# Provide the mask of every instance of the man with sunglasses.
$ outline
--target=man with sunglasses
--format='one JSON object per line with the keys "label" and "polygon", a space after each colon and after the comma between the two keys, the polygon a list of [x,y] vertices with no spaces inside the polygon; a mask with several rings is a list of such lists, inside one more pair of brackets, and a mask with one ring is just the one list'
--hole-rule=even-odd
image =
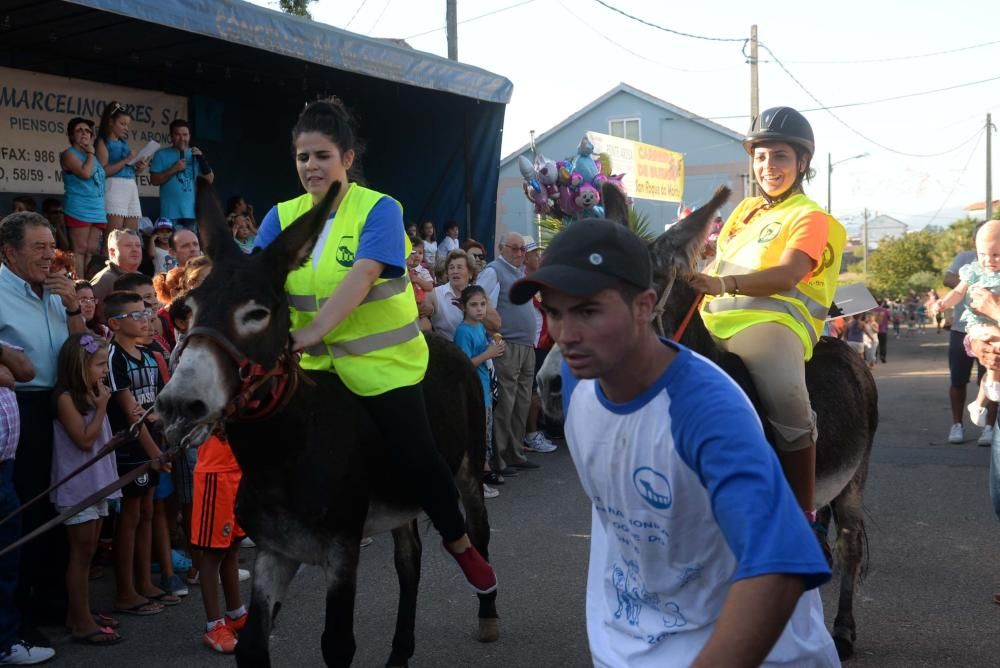
{"label": "man with sunglasses", "polygon": [[498,247],[500,256],[486,266],[476,279],[477,284],[483,287],[501,317],[501,334],[506,343],[506,353],[494,361],[500,387],[500,395],[494,410],[495,445],[497,470],[504,476],[516,475],[519,470],[540,468],[538,464],[530,461],[524,455],[524,440],[528,414],[530,407],[535,364],[534,345],[537,327],[534,309],[531,304],[515,304],[510,301],[509,294],[511,286],[524,275],[526,245],[523,237],[513,231],[502,234]]}
{"label": "man with sunglasses", "polygon": [[150,182],[160,188],[160,216],[172,219],[176,227],[183,227],[197,234],[198,230],[195,207],[195,182],[198,176],[203,176],[211,184],[214,179],[214,172],[200,149],[190,145],[191,139],[190,125],[183,119],[176,119],[169,124],[172,146],[161,148],[154,154],[150,167]]}

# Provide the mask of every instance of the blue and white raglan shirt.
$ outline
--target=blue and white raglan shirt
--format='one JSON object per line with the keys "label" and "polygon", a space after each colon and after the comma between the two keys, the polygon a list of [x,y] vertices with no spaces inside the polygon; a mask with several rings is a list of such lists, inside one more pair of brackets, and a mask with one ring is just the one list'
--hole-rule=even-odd
{"label": "blue and white raglan shirt", "polygon": [[738,386],[713,363],[681,346],[669,342],[679,352],[662,376],[640,396],[625,404],[611,403],[595,380],[577,381],[563,364],[564,403],[567,441],[584,490],[593,502],[592,534],[587,593],[587,627],[594,664],[603,668],[661,668],[689,666],[707,642],[733,581],[775,573],[802,574],[806,590],[764,666],[828,667],[841,665],[826,627],[818,587],[830,578],[830,571],[786,480],[750,403]]}

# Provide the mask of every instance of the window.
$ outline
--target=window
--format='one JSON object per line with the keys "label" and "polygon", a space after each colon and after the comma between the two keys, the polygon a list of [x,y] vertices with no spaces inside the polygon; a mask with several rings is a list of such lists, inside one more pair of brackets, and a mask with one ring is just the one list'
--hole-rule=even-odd
{"label": "window", "polygon": [[609,121],[609,134],[613,136],[620,137],[630,140],[637,141],[641,141],[640,118],[627,118],[625,119],[615,119]]}

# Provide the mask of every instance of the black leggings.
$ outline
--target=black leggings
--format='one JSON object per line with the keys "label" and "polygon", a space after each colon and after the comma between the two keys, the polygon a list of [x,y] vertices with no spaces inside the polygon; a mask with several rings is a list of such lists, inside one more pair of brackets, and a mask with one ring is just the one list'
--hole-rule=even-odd
{"label": "black leggings", "polygon": [[399,469],[406,484],[409,484],[420,505],[444,540],[449,543],[458,540],[466,533],[464,518],[459,510],[455,488],[450,471],[436,448],[427,415],[422,386],[416,385],[395,389],[376,396],[358,397],[380,431],[385,445]]}

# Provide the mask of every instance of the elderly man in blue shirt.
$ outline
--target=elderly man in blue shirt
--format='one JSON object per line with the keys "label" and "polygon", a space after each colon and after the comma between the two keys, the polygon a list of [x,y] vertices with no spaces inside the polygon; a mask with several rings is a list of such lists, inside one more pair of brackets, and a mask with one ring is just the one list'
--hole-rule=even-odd
{"label": "elderly man in blue shirt", "polygon": [[[53,415],[51,395],[56,383],[58,352],[70,333],[87,331],[72,279],[65,274],[51,272],[56,245],[51,225],[42,215],[19,211],[0,220],[0,251],[3,261],[0,271],[0,339],[22,349],[35,369],[34,379],[15,386],[21,425],[13,479],[17,496],[22,500],[31,499],[49,486],[51,472]],[[65,605],[64,573],[67,554],[64,532],[54,531],[26,545],[23,551],[16,604],[21,614],[21,637],[35,645],[46,644],[36,626],[41,620],[34,620],[33,607],[60,615],[59,604]],[[22,514],[22,532],[26,534],[55,515],[51,504],[39,503]],[[5,610],[0,616],[0,621],[7,616]]]}

